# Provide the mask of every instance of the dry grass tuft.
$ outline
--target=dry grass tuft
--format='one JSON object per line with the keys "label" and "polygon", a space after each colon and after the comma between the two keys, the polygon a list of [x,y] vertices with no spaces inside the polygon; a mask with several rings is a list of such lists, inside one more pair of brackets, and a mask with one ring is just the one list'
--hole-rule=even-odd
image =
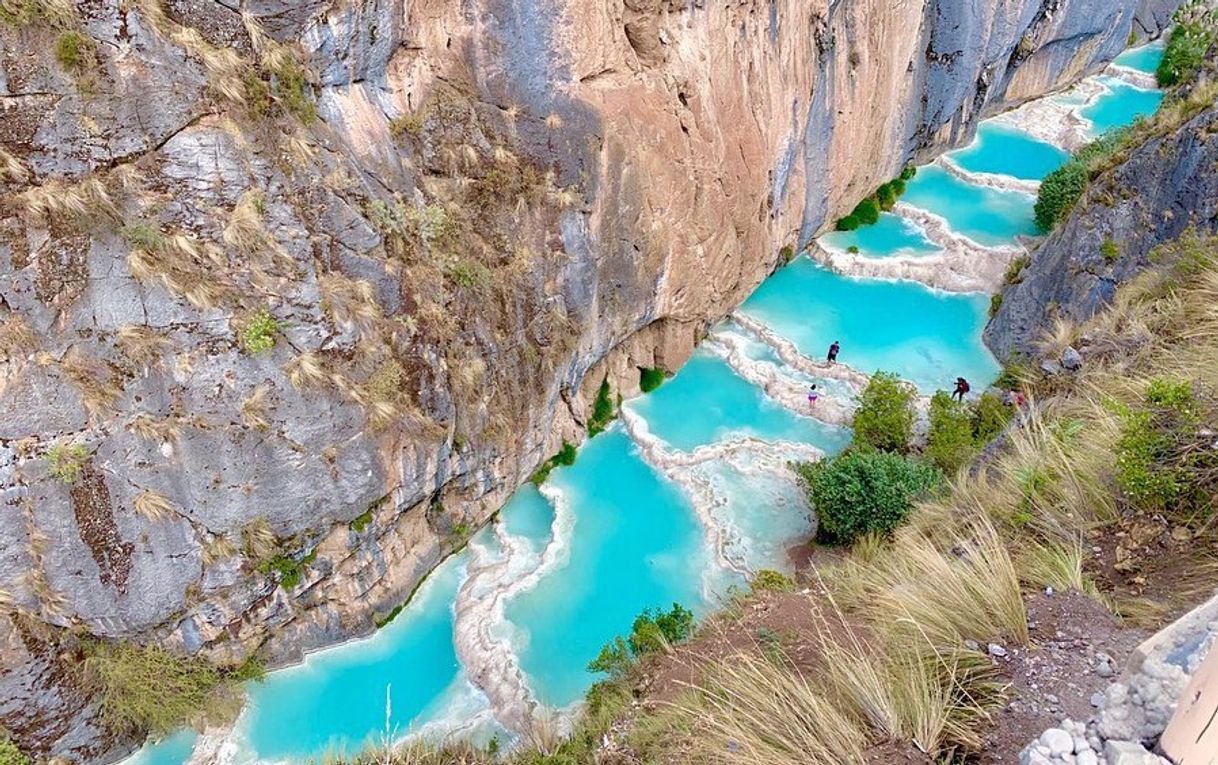
{"label": "dry grass tuft", "polygon": [[15,155],[0,147],[0,183],[13,182],[21,183],[27,180],[28,176],[28,171],[21,161]]}
{"label": "dry grass tuft", "polygon": [[291,384],[298,390],[303,390],[321,387],[329,381],[330,376],[325,367],[325,363],[321,355],[315,352],[306,352],[297,356],[286,365],[285,371]]}
{"label": "dry grass tuft", "polygon": [[261,384],[256,387],[249,397],[244,400],[241,406],[242,421],[249,427],[259,431],[265,431],[269,429],[271,424],[268,415],[269,405],[268,398],[270,391],[270,385]]}
{"label": "dry grass tuft", "polygon": [[9,314],[0,325],[0,357],[14,358],[32,353],[38,348],[39,337],[22,316],[15,314]]}
{"label": "dry grass tuft", "polygon": [[84,405],[91,415],[98,416],[109,413],[113,408],[122,391],[118,376],[113,371],[105,362],[89,355],[77,346],[73,346],[59,363],[59,370],[78,392]]}
{"label": "dry grass tuft", "polygon": [[118,208],[105,184],[97,176],[91,176],[74,183],[58,179],[52,179],[40,185],[31,187],[16,196],[16,200],[23,210],[34,219],[46,225],[56,222],[76,228],[88,229],[96,225],[116,225],[122,218]]}
{"label": "dry grass tuft", "polygon": [[239,551],[238,547],[225,535],[218,535],[210,539],[203,547],[202,552],[203,566],[210,566],[217,562],[237,555]]}
{"label": "dry grass tuft", "polygon": [[338,325],[353,328],[366,337],[374,333],[375,324],[382,316],[380,307],[376,300],[375,290],[372,284],[365,280],[353,280],[339,273],[330,272],[319,276],[319,286],[323,309],[329,312]]}
{"label": "dry grass tuft", "polygon": [[156,442],[167,442],[176,440],[179,436],[181,431],[181,424],[176,418],[158,417],[148,413],[139,413],[128,422],[127,429],[137,436],[146,440]]}
{"label": "dry grass tuft", "polygon": [[258,517],[248,523],[241,529],[242,551],[249,557],[256,560],[263,560],[272,556],[277,551],[277,540],[269,521],[264,517]]}
{"label": "dry grass tuft", "polygon": [[159,365],[164,355],[168,350],[171,344],[169,339],[156,330],[148,326],[132,325],[126,325],[120,329],[117,335],[117,346],[120,352],[136,364],[145,368],[149,368]]}
{"label": "dry grass tuft", "polygon": [[177,513],[176,509],[165,496],[153,490],[145,489],[133,497],[134,510],[151,521],[162,521],[173,517]]}

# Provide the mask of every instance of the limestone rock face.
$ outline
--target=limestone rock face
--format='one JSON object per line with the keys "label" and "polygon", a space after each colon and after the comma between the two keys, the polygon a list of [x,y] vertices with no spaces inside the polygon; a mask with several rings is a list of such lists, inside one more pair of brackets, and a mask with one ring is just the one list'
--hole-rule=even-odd
{"label": "limestone rock face", "polygon": [[[1058,315],[1081,323],[1110,303],[1118,288],[1150,265],[1153,248],[1178,238],[1189,229],[1201,232],[1218,230],[1218,175],[1213,171],[1218,158],[1218,144],[1207,138],[1218,124],[1218,113],[1204,111],[1169,134],[1152,139],[1131,154],[1129,159],[1094,182],[1067,219],[1035,250],[1020,282],[1005,290],[1000,308],[986,329],[985,340],[1000,358],[1030,350]],[[1107,242],[1117,245],[1116,258],[1105,252]]]}
{"label": "limestone rock face", "polygon": [[274,663],[371,628],[566,439],[576,441],[602,379],[627,396],[637,389],[639,367],[681,365],[704,327],[739,303],[775,266],[782,245],[799,246],[904,166],[967,139],[979,118],[1093,72],[1123,47],[1135,15],[1134,0],[747,0],[728,4],[692,0],[233,0],[97,0],[66,14],[43,2],[0,25],[0,691],[0,723],[32,754],[101,759],[115,746],[94,722],[95,707],[66,682],[51,644],[68,631],[151,642],[233,664],[258,649]]}

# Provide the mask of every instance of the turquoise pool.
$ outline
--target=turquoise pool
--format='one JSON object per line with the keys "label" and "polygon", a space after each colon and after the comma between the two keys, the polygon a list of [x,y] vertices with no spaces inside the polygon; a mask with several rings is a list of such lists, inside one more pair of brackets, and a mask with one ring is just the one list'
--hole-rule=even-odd
{"label": "turquoise pool", "polygon": [[751,435],[770,441],[790,441],[809,444],[829,453],[840,451],[849,442],[849,432],[794,413],[770,399],[759,389],[735,374],[725,362],[704,351],[697,351],[677,375],[651,394],[630,404],[646,420],[652,433],[678,449],[691,451],[699,446],[723,440],[733,435]]}
{"label": "turquoise pool", "polygon": [[1111,130],[1132,124],[1139,118],[1153,114],[1158,108],[1164,96],[1162,91],[1140,89],[1113,77],[1100,78],[1109,91],[1081,111],[1082,116],[1091,122],[1093,134],[1098,136]]}
{"label": "turquoise pool", "polygon": [[596,657],[601,646],[617,634],[628,631],[634,617],[647,607],[665,607],[676,601],[700,613],[708,603],[703,585],[709,561],[703,532],[685,495],[640,458],[634,444],[618,424],[586,444],[574,466],[556,469],[549,479],[575,515],[566,564],[509,603],[505,612],[516,633],[518,655],[537,699],[548,705],[561,708],[580,700],[596,676],[586,670],[587,663]]}
{"label": "turquoise pool", "polygon": [[1128,49],[1114,60],[1115,64],[1151,75],[1155,74],[1158,67],[1163,58],[1165,51],[1165,46],[1161,41],[1139,47]]}
{"label": "turquoise pool", "polygon": [[947,154],[951,160],[965,170],[981,173],[1001,174],[1025,180],[1039,181],[1066,162],[1069,158],[1069,154],[1053,145],[1037,140],[1022,131],[1012,127],[985,122],[979,128],[975,140],[967,148]]}
{"label": "turquoise pool", "polygon": [[1033,216],[1034,197],[1021,192],[981,187],[967,183],[941,167],[931,165],[921,168],[916,176],[908,185],[902,201],[945,218],[952,229],[980,244],[990,246],[1009,244],[1019,235],[1033,236],[1038,233]]}
{"label": "turquoise pool", "polygon": [[861,227],[853,231],[828,233],[819,239],[828,249],[844,251],[856,246],[860,254],[879,258],[903,255],[921,255],[939,252],[939,247],[929,240],[916,224],[900,216],[884,212],[876,224]]}
{"label": "turquoise pool", "polygon": [[741,307],[741,313],[754,318],[795,343],[807,356],[823,359],[829,344],[836,340],[843,346],[838,361],[869,374],[878,370],[894,372],[916,384],[925,394],[940,389],[950,389],[957,375],[967,378],[979,389],[996,377],[1000,367],[981,341],[990,299],[982,294],[953,294],[936,291],[915,282],[894,282],[852,278],[836,274],[802,256],[766,280]]}

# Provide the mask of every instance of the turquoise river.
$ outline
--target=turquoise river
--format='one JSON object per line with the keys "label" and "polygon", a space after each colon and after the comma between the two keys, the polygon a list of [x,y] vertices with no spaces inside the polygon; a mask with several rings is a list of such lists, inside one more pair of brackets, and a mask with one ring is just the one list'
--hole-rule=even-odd
{"label": "turquoise river", "polygon": [[[510,740],[522,714],[561,714],[576,708],[595,676],[585,669],[604,642],[627,629],[641,609],[679,602],[703,615],[758,568],[790,569],[787,550],[813,530],[811,511],[785,462],[836,453],[848,443],[851,399],[875,370],[895,371],[928,395],[964,376],[982,391],[999,367],[980,339],[989,304],[988,294],[939,291],[912,280],[865,278],[832,272],[802,254],[763,283],[735,314],[718,324],[684,368],[653,392],[624,403],[619,420],[580,449],[574,466],[555,469],[541,489],[526,484],[464,550],[441,563],[398,616],[373,636],[318,652],[248,688],[248,704],[234,728],[212,743],[220,761],[236,764],[303,762],[411,735],[463,735]],[[820,246],[877,261],[944,258],[957,250],[972,258],[1009,258],[1035,230],[1032,217],[1035,183],[1069,158],[1067,152],[1018,129],[1018,113],[981,126],[973,143],[919,169],[896,209],[871,227],[822,236]],[[1155,110],[1162,94],[1136,86],[1157,64],[1162,48],[1149,46],[1124,53],[1086,97],[1054,96],[1098,134]],[[203,739],[185,730],[148,745],[128,760],[128,765],[183,765]],[[837,340],[842,348],[837,367],[823,364],[826,347]],[[802,395],[813,382],[823,394],[813,410]]]}

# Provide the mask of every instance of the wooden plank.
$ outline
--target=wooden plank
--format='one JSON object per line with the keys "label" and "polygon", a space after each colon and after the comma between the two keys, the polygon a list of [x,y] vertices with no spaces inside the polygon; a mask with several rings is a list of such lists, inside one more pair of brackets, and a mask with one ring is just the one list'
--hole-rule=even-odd
{"label": "wooden plank", "polygon": [[1218,644],[1210,650],[1182,695],[1174,714],[1160,741],[1160,749],[1177,765],[1218,765]]}

